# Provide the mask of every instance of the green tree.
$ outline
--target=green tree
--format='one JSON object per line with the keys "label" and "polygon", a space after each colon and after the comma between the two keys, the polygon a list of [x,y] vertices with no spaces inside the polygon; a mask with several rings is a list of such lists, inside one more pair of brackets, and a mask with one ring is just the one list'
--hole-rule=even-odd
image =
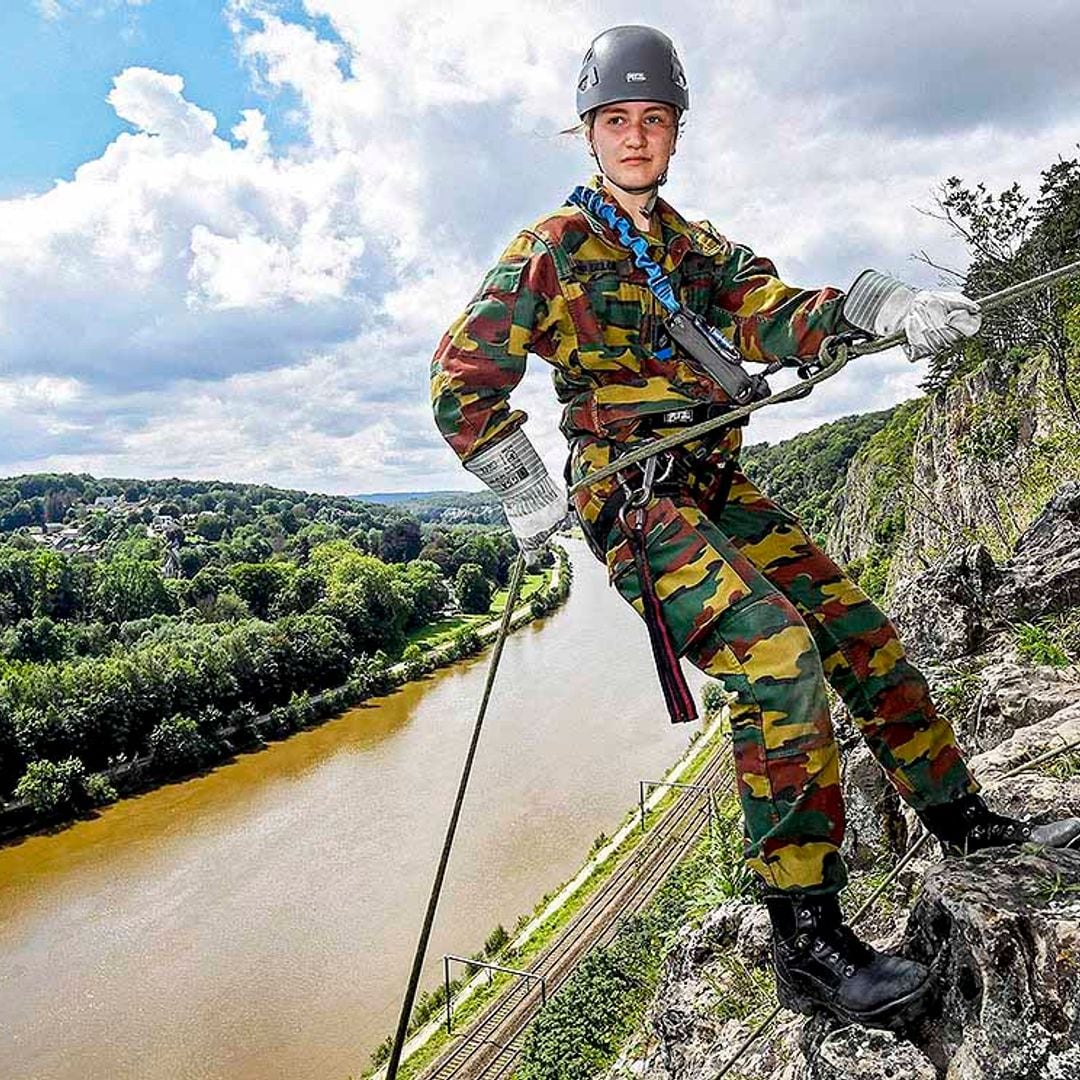
{"label": "green tree", "polygon": [[230,566],[227,571],[228,578],[233,589],[247,604],[252,614],[259,618],[267,618],[271,607],[291,576],[295,573],[292,567],[284,563],[241,563]]}
{"label": "green tree", "polygon": [[382,560],[388,563],[404,563],[416,558],[422,547],[420,525],[415,519],[406,517],[390,521],[384,528],[380,540],[379,555]]}
{"label": "green tree", "polygon": [[0,623],[12,623],[32,615],[37,591],[34,566],[34,553],[8,547],[0,548]]}
{"label": "green tree", "polygon": [[157,564],[120,554],[95,565],[93,611],[107,622],[120,623],[150,616],[157,613],[174,613],[173,602]]}
{"label": "green tree", "polygon": [[473,563],[464,563],[458,569],[455,580],[455,589],[461,610],[468,614],[484,614],[489,611],[492,597],[491,585],[480,566]]}
{"label": "green tree", "polygon": [[202,766],[212,757],[213,746],[202,733],[194,719],[174,714],[171,718],[161,721],[151,732],[148,739],[148,747],[152,755],[155,766],[164,772],[175,775],[186,773]]}
{"label": "green tree", "polygon": [[[1080,257],[1080,159],[1061,159],[1042,173],[1039,198],[1033,202],[1017,182],[995,196],[982,182],[970,186],[956,176],[946,180],[937,196],[937,211],[931,214],[947,223],[967,245],[972,258],[966,275],[944,269],[970,296],[981,297]],[[980,365],[988,356],[1002,361],[1014,350],[1029,353],[1046,350],[1066,405],[1074,419],[1080,416],[1069,373],[1068,315],[1080,302],[1080,284],[1075,277],[1063,280],[999,311],[984,313],[980,337],[932,359],[923,387],[933,393],[940,392],[957,376]]]}
{"label": "green tree", "polygon": [[39,814],[68,813],[78,810],[86,804],[85,767],[77,757],[72,757],[59,762],[41,760],[32,762],[16,786],[14,794],[17,799],[28,801]]}
{"label": "green tree", "polygon": [[450,598],[450,593],[439,566],[433,562],[417,559],[407,564],[402,574],[401,579],[410,598],[411,612],[409,618],[409,628],[423,626],[434,618],[446,605]]}
{"label": "green tree", "polygon": [[320,576],[308,567],[302,567],[287,577],[282,587],[276,595],[271,608],[271,616],[275,618],[290,614],[300,614],[311,610],[323,596],[324,583]]}
{"label": "green tree", "polygon": [[215,542],[221,539],[229,525],[229,519],[223,514],[212,512],[203,512],[198,515],[195,526],[195,532],[208,541]]}
{"label": "green tree", "polygon": [[36,616],[47,616],[59,619],[70,618],[76,614],[80,604],[78,577],[68,558],[59,552],[43,549],[34,553],[32,560],[34,580],[33,611]]}
{"label": "green tree", "polygon": [[37,663],[61,659],[65,651],[65,637],[57,625],[52,619],[43,616],[36,619],[22,619],[13,627],[0,633],[0,655],[9,659],[33,662]]}

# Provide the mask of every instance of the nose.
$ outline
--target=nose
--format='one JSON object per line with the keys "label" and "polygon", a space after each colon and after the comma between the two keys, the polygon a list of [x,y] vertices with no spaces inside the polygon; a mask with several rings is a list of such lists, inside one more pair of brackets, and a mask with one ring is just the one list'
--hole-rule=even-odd
{"label": "nose", "polygon": [[643,124],[639,123],[630,123],[627,128],[626,143],[628,147],[638,148],[647,145],[647,139]]}

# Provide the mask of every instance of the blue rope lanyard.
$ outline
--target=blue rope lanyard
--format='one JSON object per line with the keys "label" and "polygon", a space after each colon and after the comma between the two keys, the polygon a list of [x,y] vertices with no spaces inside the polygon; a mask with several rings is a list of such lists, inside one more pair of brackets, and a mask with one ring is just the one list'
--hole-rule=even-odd
{"label": "blue rope lanyard", "polygon": [[[731,392],[729,384],[734,372],[737,386],[746,376],[739,370],[742,358],[738,351],[721,333],[681,305],[667,275],[649,254],[646,241],[626,216],[622,214],[596,189],[578,185],[569,195],[568,202],[582,208],[586,213],[610,226],[617,234],[621,243],[631,252],[635,263],[646,275],[649,289],[670,316],[693,324],[700,344],[704,346],[704,354],[668,328],[673,335],[720,385]],[[653,352],[657,359],[668,360],[675,355],[674,346],[668,345]]]}
{"label": "blue rope lanyard", "polygon": [[569,195],[568,202],[575,204],[613,228],[616,232],[622,244],[631,251],[636,265],[646,274],[649,288],[657,299],[670,314],[678,314],[682,309],[668,277],[661,267],[649,254],[647,242],[634,228],[630,221],[613,207],[598,190],[578,185]]}

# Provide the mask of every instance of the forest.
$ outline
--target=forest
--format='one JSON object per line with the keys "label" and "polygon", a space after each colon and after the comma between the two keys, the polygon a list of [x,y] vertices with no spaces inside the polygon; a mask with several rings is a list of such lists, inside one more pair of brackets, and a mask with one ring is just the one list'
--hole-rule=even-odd
{"label": "forest", "polygon": [[[42,812],[70,812],[116,797],[105,772],[149,755],[157,774],[184,773],[252,739],[254,718],[270,712],[282,733],[306,720],[314,694],[341,687],[324,709],[361,698],[384,684],[389,663],[405,656],[409,634],[447,613],[484,614],[517,552],[506,526],[472,522],[492,516],[487,501],[468,495],[416,502],[425,520],[400,507],[260,486],[174,480],[101,480],[85,475],[39,474],[0,480],[0,800],[29,800]],[[466,625],[459,645],[463,652],[476,647]]]}

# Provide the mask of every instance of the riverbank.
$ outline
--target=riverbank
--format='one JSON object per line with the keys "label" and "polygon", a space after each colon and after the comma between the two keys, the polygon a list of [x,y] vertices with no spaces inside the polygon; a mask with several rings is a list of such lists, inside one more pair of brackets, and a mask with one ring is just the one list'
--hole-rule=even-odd
{"label": "riverbank", "polygon": [[[211,746],[216,751],[209,760],[195,760],[185,769],[185,755],[172,746],[173,754],[148,754],[87,777],[78,773],[65,780],[77,790],[55,792],[53,806],[36,804],[30,799],[0,803],[0,844],[11,842],[38,831],[56,829],[81,818],[92,817],[98,808],[164,784],[203,774],[233,759],[236,753],[257,751],[269,743],[320,724],[356,706],[481,651],[497,635],[502,618],[459,628],[450,639],[416,652],[394,663],[382,654],[357,660],[349,681],[316,694],[293,694],[288,703],[261,714],[205,732],[192,730],[202,746]],[[560,545],[552,544],[556,557],[546,589],[536,591],[515,610],[510,622],[511,632],[555,610],[568,597],[572,576],[568,555]]]}

